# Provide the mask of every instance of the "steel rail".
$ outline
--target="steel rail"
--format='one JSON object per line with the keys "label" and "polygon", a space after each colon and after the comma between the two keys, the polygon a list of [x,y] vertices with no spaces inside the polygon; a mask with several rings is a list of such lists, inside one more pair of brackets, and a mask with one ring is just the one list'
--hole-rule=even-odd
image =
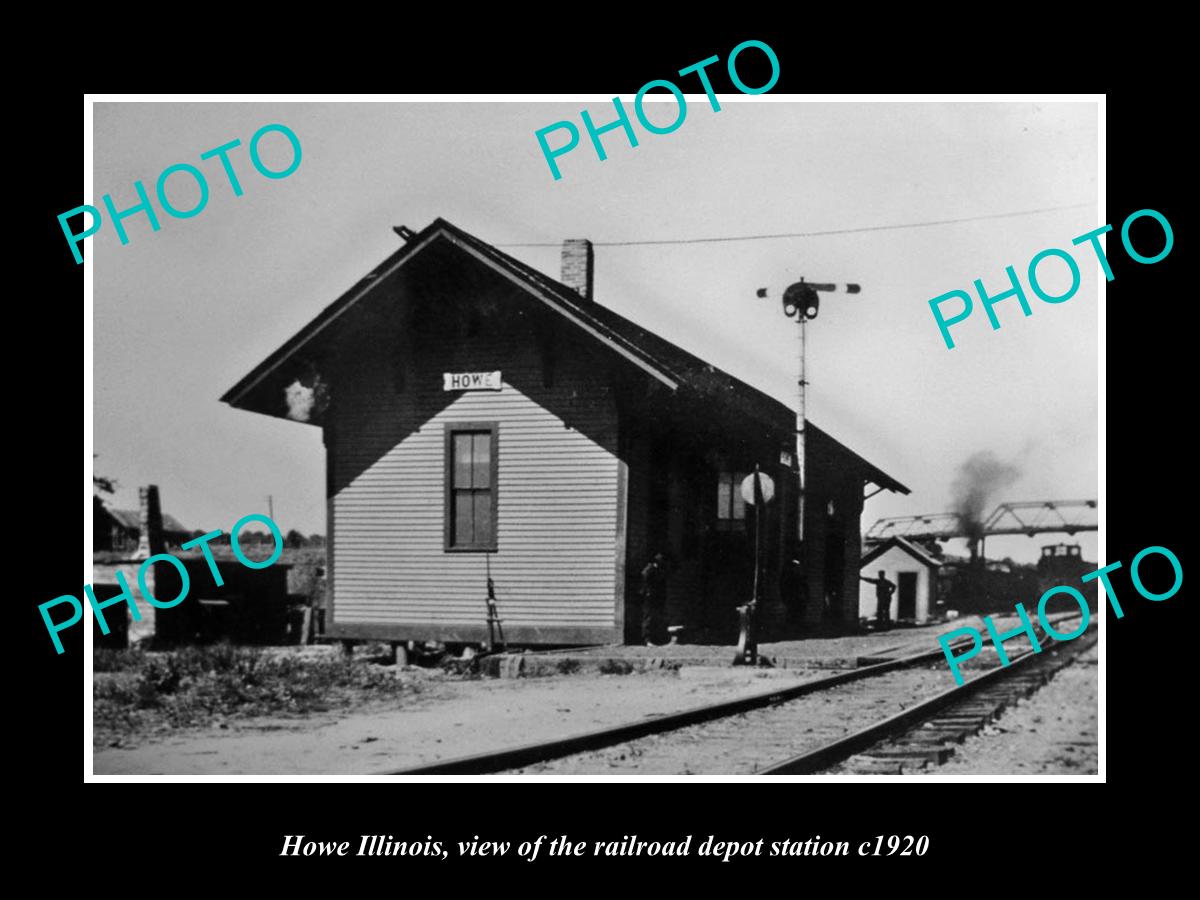
{"label": "steel rail", "polygon": [[[382,775],[406,775],[487,774],[523,767],[701,723],[787,702],[802,696],[900,669],[944,658],[944,653],[939,644],[939,649],[866,666],[792,686],[696,707],[556,739],[428,763],[423,765],[378,773]],[[1078,615],[1068,613],[1055,617],[1051,622],[1056,623]],[[953,642],[950,649],[959,649],[970,641]]]}
{"label": "steel rail", "polygon": [[[764,775],[811,774],[827,768],[890,737],[905,733],[918,723],[934,717],[937,713],[964,700],[985,688],[995,685],[1019,671],[1032,667],[1030,660],[1045,659],[1044,653],[1058,651],[1065,642],[1057,642],[1040,653],[1030,649],[1019,655],[1006,666],[997,667],[970,680],[853,734],[806,753],[798,755],[754,773]],[[1094,635],[1090,641],[1073,648],[1081,652],[1096,643]]]}

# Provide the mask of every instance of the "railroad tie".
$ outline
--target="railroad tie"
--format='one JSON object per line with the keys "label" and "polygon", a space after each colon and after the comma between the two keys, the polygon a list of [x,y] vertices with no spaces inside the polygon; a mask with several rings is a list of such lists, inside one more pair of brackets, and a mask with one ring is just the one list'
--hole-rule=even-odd
{"label": "railroad tie", "polygon": [[851,757],[845,764],[847,771],[860,774],[902,774],[906,770],[921,770],[941,764],[955,754],[955,747],[996,719],[1009,707],[1032,694],[1051,680],[1056,672],[1070,661],[1070,657],[1060,658],[1056,654],[1034,670],[1016,672],[1007,680],[985,689],[979,694],[898,737],[885,741],[874,748]]}

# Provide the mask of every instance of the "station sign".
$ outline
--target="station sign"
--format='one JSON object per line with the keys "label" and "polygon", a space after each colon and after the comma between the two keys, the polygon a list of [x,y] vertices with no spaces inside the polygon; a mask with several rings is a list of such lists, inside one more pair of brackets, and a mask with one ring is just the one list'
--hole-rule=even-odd
{"label": "station sign", "polygon": [[490,372],[475,372],[443,373],[443,391],[474,390],[483,390],[500,391],[502,388],[501,371],[494,371]]}

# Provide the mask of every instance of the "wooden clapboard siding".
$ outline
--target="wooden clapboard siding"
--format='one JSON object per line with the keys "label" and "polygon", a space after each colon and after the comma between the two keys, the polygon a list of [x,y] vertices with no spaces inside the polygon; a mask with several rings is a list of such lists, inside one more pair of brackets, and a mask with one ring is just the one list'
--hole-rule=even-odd
{"label": "wooden clapboard siding", "polygon": [[[544,385],[541,354],[531,329],[516,321],[483,329],[487,334],[472,337],[452,332],[413,342],[406,350],[412,356],[400,383],[391,354],[406,351],[400,346],[375,348],[343,368],[333,409],[331,466],[334,603],[330,634],[451,640],[456,635],[482,635],[485,626],[486,562],[483,552],[445,552],[445,428],[447,424],[497,422],[497,551],[490,556],[490,567],[506,632],[552,641],[585,634],[596,640],[615,640],[618,508],[617,420],[605,362],[577,342],[557,347],[552,385]],[[442,372],[498,370],[503,373],[502,391],[443,392]]]}

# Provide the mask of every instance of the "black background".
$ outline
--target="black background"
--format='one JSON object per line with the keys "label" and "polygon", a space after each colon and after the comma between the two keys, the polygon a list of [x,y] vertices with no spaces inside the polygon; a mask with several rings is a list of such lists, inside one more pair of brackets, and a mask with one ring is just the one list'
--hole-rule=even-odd
{"label": "black background", "polygon": [[[23,627],[22,660],[9,679],[17,709],[8,718],[19,764],[8,769],[28,792],[18,806],[29,837],[57,861],[77,852],[97,879],[168,877],[191,872],[234,884],[261,873],[277,884],[317,886],[319,878],[352,890],[406,890],[434,878],[447,890],[489,890],[503,879],[511,888],[547,873],[559,889],[579,892],[641,878],[644,892],[667,892],[684,876],[710,888],[798,893],[814,869],[843,891],[869,879],[956,892],[987,884],[1008,891],[1069,884],[1105,854],[1172,856],[1174,799],[1189,779],[1192,764],[1178,733],[1191,709],[1185,589],[1165,603],[1137,598],[1128,579],[1128,561],[1146,545],[1166,545],[1189,570],[1181,515],[1190,480],[1192,384],[1190,296],[1181,287],[1191,256],[1190,208],[1181,201],[1186,147],[1173,102],[1097,65],[1083,82],[1071,68],[1025,72],[1022,83],[965,83],[960,59],[950,86],[959,91],[1107,91],[1107,162],[1107,248],[1115,279],[1108,284],[1107,387],[1108,559],[1126,563],[1113,577],[1127,616],[1107,621],[1107,785],[871,783],[497,784],[484,780],[455,784],[83,784],[82,627],[64,635],[67,653],[56,657],[35,607],[51,597],[80,591],[84,567],[71,523],[91,492],[80,472],[78,382],[73,381],[83,280],[59,229],[56,214],[82,204],[80,143],[83,94],[64,89],[36,101],[37,137],[15,186],[28,193],[17,221],[33,235],[10,240],[10,259],[28,287],[11,294],[9,445],[14,492],[11,571],[21,572],[10,607]],[[665,38],[644,27],[589,44],[575,31],[568,42],[512,37],[502,46],[443,39],[422,50],[419,41],[398,40],[403,56],[364,66],[336,86],[341,90],[544,92],[634,93],[641,85],[754,37],[772,45],[783,71],[772,93],[947,89],[947,78],[931,65],[921,78],[899,58],[875,59],[862,48],[841,47],[819,56],[809,40],[785,29],[714,29],[703,35]],[[349,841],[375,833],[450,843],[475,836],[512,842],[567,833],[573,840],[678,839],[687,834],[745,840],[813,837],[860,842],[881,834],[929,834],[932,848],[923,859],[761,859],[727,864],[695,857],[682,860],[502,860],[279,859],[284,834]],[[1157,266],[1137,265],[1122,250],[1118,231],[1128,213],[1147,207],[1163,212],[1174,227],[1175,249]],[[254,81],[214,83],[211,71],[114,82],[92,78],[90,88],[117,91],[258,91]],[[746,84],[761,84],[753,50],[738,60]],[[292,90],[330,90],[330,84],[300,75]],[[720,64],[709,69],[717,92],[732,91]],[[581,878],[599,868],[606,882]],[[196,390],[212,392],[198,374]]]}

